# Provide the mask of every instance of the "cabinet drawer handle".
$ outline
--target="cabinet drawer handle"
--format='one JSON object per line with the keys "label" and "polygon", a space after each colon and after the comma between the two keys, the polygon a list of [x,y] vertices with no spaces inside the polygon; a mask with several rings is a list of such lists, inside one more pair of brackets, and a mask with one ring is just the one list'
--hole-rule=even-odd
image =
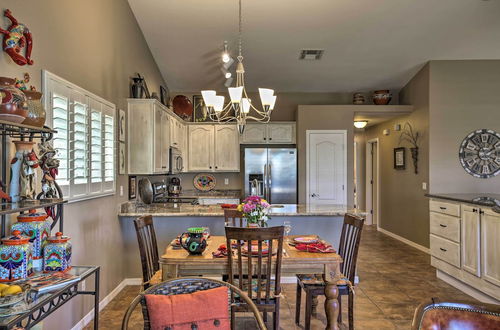
{"label": "cabinet drawer handle", "polygon": [[263,139],[266,140],[268,139],[264,137]]}
{"label": "cabinet drawer handle", "polygon": [[272,140],[272,138],[269,138],[269,140]]}
{"label": "cabinet drawer handle", "polygon": [[440,224],[441,227],[446,228],[447,226],[448,225]]}
{"label": "cabinet drawer handle", "polygon": [[446,210],[448,208],[444,207],[441,206],[440,209],[442,210]]}
{"label": "cabinet drawer handle", "polygon": [[447,252],[447,250],[443,248],[440,248],[441,251],[446,252]]}
{"label": "cabinet drawer handle", "polygon": [[485,212],[482,210],[481,211],[480,209],[479,214],[484,215]]}
{"label": "cabinet drawer handle", "polygon": [[215,169],[218,169],[218,166],[215,166]]}

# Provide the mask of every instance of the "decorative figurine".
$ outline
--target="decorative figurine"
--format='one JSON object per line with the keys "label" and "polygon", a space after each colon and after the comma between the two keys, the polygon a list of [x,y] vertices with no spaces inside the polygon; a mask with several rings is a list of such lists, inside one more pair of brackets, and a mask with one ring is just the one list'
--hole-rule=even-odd
{"label": "decorative figurine", "polygon": [[48,215],[44,213],[37,213],[36,210],[30,210],[29,214],[20,214],[17,218],[19,222],[12,224],[11,231],[19,230],[23,235],[28,237],[33,246],[32,256],[33,262],[33,268],[38,271],[42,271],[43,255],[43,248],[47,239],[50,235],[51,227],[51,223],[47,219]]}
{"label": "decorative figurine", "polygon": [[0,282],[7,282],[17,280],[24,279],[33,274],[32,261],[32,248],[29,242],[29,237],[22,236],[20,230],[15,230],[10,237],[2,239],[2,245],[0,245]]}
{"label": "decorative figurine", "polygon": [[[18,22],[12,15],[11,11],[9,9],[5,9],[4,16],[8,18],[11,22],[10,27],[6,30],[0,29],[0,33],[4,34],[3,47],[4,50],[17,64],[22,66],[27,64],[32,66],[33,62],[31,58],[31,54],[33,45],[32,36],[28,28],[23,24]],[[21,55],[21,49],[26,47],[25,57]]]}
{"label": "decorative figurine", "polygon": [[[46,141],[38,144],[39,151],[40,165],[42,171],[42,175],[41,184],[42,182],[41,192],[37,195],[37,199],[59,199],[63,197],[62,191],[55,181],[56,175],[58,174],[59,160],[54,158],[57,152],[50,142]],[[57,211],[57,207],[55,206],[45,208],[45,212],[55,221],[57,221],[60,215]]]}
{"label": "decorative figurine", "polygon": [[35,168],[39,168],[39,162],[35,152],[32,150],[24,154],[24,157],[22,165],[21,176],[21,187],[20,196],[22,200],[30,199],[31,200],[35,199],[36,195],[35,190]]}
{"label": "decorative figurine", "polygon": [[63,236],[63,233],[57,231],[56,236],[49,237],[47,240],[47,243],[44,248],[43,269],[44,272],[57,271],[65,271],[70,269],[71,267],[72,245],[69,241],[71,237]]}
{"label": "decorative figurine", "polygon": [[[19,79],[15,78],[15,87],[20,90],[22,91],[26,91],[27,90],[27,86],[26,85],[31,79],[29,73],[25,73],[23,79]],[[30,86],[30,90],[34,90],[34,86]]]}

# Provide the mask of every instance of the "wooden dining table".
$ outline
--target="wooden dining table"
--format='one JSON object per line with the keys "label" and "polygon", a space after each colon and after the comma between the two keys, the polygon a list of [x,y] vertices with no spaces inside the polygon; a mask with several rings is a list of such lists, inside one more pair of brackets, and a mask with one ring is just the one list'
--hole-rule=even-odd
{"label": "wooden dining table", "polygon": [[[315,253],[299,251],[289,244],[285,243],[284,248],[282,262],[282,268],[281,272],[282,276],[294,276],[297,274],[322,274],[326,283],[325,288],[325,305],[324,305],[327,321],[326,330],[338,330],[337,318],[339,311],[337,282],[340,278],[340,265],[342,258],[336,253]],[[165,252],[160,258],[159,262],[161,267],[163,280],[167,280],[180,277],[205,276],[220,276],[229,274],[229,265],[227,257],[215,258],[212,253],[216,251],[221,244],[226,244],[226,238],[223,236],[213,236],[208,239],[208,244],[206,249],[202,255],[190,255],[186,250],[175,248],[170,244],[166,247]],[[294,236],[289,236],[285,238],[285,242],[288,242],[292,240]]]}

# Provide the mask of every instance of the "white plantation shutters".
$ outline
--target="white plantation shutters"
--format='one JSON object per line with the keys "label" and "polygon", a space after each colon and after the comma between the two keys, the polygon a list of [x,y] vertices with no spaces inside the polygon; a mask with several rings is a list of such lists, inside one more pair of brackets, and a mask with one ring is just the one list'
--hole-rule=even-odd
{"label": "white plantation shutters", "polygon": [[74,200],[111,194],[115,193],[115,179],[116,175],[115,164],[115,106],[107,101],[92,94],[46,71],[43,71],[44,95],[45,95],[48,123],[57,131],[53,139],[54,146],[58,151],[58,157],[60,164],[57,180],[63,191],[64,197]]}

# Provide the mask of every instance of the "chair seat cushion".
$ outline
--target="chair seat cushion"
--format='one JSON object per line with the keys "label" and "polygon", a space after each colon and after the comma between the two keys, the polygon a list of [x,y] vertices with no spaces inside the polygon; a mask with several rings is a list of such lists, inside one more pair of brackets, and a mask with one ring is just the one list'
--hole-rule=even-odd
{"label": "chair seat cushion", "polygon": [[176,330],[191,330],[195,329],[204,330],[209,330],[230,329],[230,324],[228,294],[228,289],[224,287],[195,292],[190,294],[168,295],[156,295],[150,294],[145,296],[147,308],[152,330],[163,330],[167,329]]}
{"label": "chair seat cushion", "polygon": [[[322,274],[298,274],[297,276],[298,280],[302,282],[302,284],[308,286],[306,285],[324,286],[325,284]],[[337,285],[341,286],[344,285],[349,286],[351,285],[349,280],[342,274],[341,273],[340,280],[337,281]]]}

